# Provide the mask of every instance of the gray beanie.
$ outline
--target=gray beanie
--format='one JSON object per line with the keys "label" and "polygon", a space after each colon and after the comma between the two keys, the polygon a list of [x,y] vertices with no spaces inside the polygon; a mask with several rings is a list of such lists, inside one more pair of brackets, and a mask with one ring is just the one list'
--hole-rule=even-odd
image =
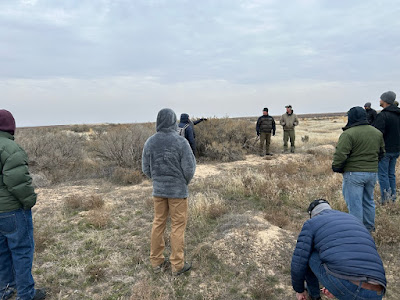
{"label": "gray beanie", "polygon": [[331,209],[331,206],[327,203],[322,203],[318,205],[311,211],[311,218],[312,218],[323,211],[323,210],[330,209]]}
{"label": "gray beanie", "polygon": [[381,98],[381,100],[389,104],[393,105],[396,98],[396,94],[392,91],[388,91],[388,92],[383,93],[380,98]]}
{"label": "gray beanie", "polygon": [[369,108],[371,108],[371,102],[366,102],[368,103],[365,103],[364,107]]}

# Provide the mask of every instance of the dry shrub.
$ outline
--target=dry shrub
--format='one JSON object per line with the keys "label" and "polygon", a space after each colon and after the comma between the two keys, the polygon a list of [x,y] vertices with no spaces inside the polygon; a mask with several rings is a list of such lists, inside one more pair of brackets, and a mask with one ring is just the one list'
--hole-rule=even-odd
{"label": "dry shrub", "polygon": [[64,205],[66,209],[75,210],[94,210],[103,208],[103,207],[105,203],[101,195],[94,194],[92,195],[85,196],[81,194],[74,194],[64,198]]}
{"label": "dry shrub", "polygon": [[108,211],[100,210],[90,210],[86,216],[86,219],[87,223],[97,229],[102,229],[106,227],[110,222],[110,215]]}
{"label": "dry shrub", "polygon": [[107,265],[104,263],[93,263],[95,264],[88,265],[85,269],[85,274],[89,276],[88,280],[91,282],[97,282],[105,279],[106,277],[106,269]]}
{"label": "dry shrub", "polygon": [[264,218],[272,224],[281,228],[283,228],[288,225],[289,225],[291,216],[291,212],[288,211],[282,207],[282,208],[277,210],[266,212],[265,211]]}
{"label": "dry shrub", "polygon": [[98,133],[94,140],[90,142],[90,150],[94,155],[105,163],[110,164],[125,168],[133,168],[139,170],[141,169],[141,158],[144,144],[148,137],[154,133],[154,130],[149,129],[147,126],[137,125],[119,125],[109,128],[109,131]]}
{"label": "dry shrub", "polygon": [[141,171],[118,167],[113,171],[111,178],[112,182],[120,185],[124,185],[139,184],[143,181],[143,175]]}
{"label": "dry shrub", "polygon": [[84,158],[84,144],[85,140],[79,135],[71,132],[53,131],[42,129],[22,131],[18,136],[17,141],[27,153],[29,157],[32,170],[35,173],[42,173],[53,182],[58,182],[76,178],[79,177],[79,172],[77,172]]}
{"label": "dry shrub", "polygon": [[249,290],[254,300],[255,299],[276,299],[276,292],[278,292],[277,288],[275,286],[277,282],[277,278],[270,276],[271,277],[257,279],[255,283],[249,288]]}
{"label": "dry shrub", "polygon": [[254,152],[253,145],[255,130],[255,124],[246,120],[242,120],[225,118],[221,119],[213,118],[209,118],[208,121],[200,123],[198,126],[195,126],[196,138],[196,149],[199,157],[203,157],[207,160],[228,161],[243,159],[246,152],[249,153]]}
{"label": "dry shrub", "polygon": [[103,207],[105,203],[101,195],[93,194],[94,195],[89,195],[89,196],[84,198],[82,202],[82,209],[85,210],[92,210],[99,209]]}
{"label": "dry shrub", "polygon": [[197,193],[192,198],[189,203],[191,211],[191,215],[195,218],[204,217],[212,219],[216,219],[225,214],[228,210],[227,206],[223,200],[222,200],[218,194],[212,193]]}
{"label": "dry shrub", "polygon": [[75,194],[74,194],[64,198],[64,205],[66,209],[74,210],[79,209],[82,207],[82,199],[81,195]]}

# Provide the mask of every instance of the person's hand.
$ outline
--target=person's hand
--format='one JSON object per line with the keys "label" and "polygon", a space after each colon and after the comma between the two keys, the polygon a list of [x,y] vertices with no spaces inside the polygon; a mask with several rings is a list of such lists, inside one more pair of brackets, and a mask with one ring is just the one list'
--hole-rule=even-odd
{"label": "person's hand", "polygon": [[308,299],[308,295],[307,291],[302,292],[304,293],[296,293],[297,300],[306,300]]}
{"label": "person's hand", "polygon": [[324,286],[321,290],[322,293],[329,298],[333,299],[336,297],[331,293],[330,293]]}

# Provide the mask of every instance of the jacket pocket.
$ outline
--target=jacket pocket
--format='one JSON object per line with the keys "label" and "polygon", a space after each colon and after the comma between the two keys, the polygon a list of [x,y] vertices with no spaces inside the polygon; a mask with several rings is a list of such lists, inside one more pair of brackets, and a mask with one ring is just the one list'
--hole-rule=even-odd
{"label": "jacket pocket", "polygon": [[0,233],[3,234],[10,234],[14,233],[17,229],[16,222],[16,218],[15,214],[10,214],[12,215],[0,216]]}

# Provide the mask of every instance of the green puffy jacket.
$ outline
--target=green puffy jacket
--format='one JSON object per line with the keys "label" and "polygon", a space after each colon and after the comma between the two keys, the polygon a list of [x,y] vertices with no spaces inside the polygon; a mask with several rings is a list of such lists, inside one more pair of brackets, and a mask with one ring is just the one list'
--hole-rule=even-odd
{"label": "green puffy jacket", "polygon": [[337,144],[333,159],[332,167],[333,171],[341,173],[346,172],[378,172],[378,162],[381,157],[383,157],[385,152],[383,136],[381,132],[375,128],[369,125],[359,125],[361,126],[356,126],[346,129],[341,135]]}
{"label": "green puffy jacket", "polygon": [[32,185],[32,179],[29,173],[28,166],[28,157],[24,150],[14,141],[14,137],[10,134],[6,132],[0,131],[0,193],[0,212],[6,212],[21,209],[19,208],[29,209],[35,205],[37,196]]}

